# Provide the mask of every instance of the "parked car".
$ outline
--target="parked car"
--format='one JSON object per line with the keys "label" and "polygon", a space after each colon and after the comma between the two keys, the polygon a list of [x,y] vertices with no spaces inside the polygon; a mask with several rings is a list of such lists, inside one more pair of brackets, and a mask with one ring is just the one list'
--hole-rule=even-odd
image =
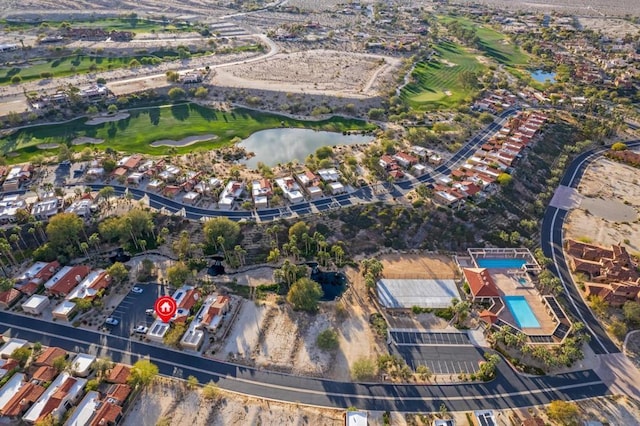
{"label": "parked car", "polygon": [[145,313],[147,314],[145,315],[153,316],[155,312],[155,309],[146,309]]}
{"label": "parked car", "polygon": [[132,292],[136,294],[141,294],[143,293],[143,289],[139,287],[133,287],[131,291]]}
{"label": "parked car", "polygon": [[140,334],[146,334],[148,330],[148,327],[142,325],[138,325],[140,326],[135,327],[134,332]]}
{"label": "parked car", "polygon": [[110,317],[108,317],[105,321],[105,322],[107,325],[116,326],[120,323],[119,322],[117,319]]}

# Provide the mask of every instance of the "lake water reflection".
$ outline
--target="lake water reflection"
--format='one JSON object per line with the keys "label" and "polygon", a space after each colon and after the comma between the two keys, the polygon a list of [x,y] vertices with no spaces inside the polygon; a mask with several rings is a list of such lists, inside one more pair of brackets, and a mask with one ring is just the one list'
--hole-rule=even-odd
{"label": "lake water reflection", "polygon": [[258,161],[272,167],[279,163],[284,164],[296,160],[301,164],[307,156],[323,146],[349,145],[367,143],[373,141],[373,136],[357,134],[346,135],[339,133],[306,129],[298,129],[284,128],[282,129],[270,129],[257,132],[238,144],[239,147],[243,147],[248,152],[253,152],[256,156],[240,161],[250,168],[257,168]]}

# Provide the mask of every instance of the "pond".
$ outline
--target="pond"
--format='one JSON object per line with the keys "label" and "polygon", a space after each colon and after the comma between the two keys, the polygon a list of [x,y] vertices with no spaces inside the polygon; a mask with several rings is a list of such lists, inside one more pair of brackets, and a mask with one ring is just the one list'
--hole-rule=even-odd
{"label": "pond", "polygon": [[555,83],[556,79],[555,81],[556,73],[554,72],[547,72],[543,70],[537,70],[533,71],[530,71],[532,78],[538,82],[543,83],[549,82],[551,83]]}
{"label": "pond", "polygon": [[373,135],[351,134],[346,134],[324,131],[318,131],[307,129],[285,128],[281,129],[269,129],[256,132],[238,144],[248,152],[253,152],[255,156],[240,161],[249,168],[257,169],[257,163],[261,162],[270,167],[291,162],[295,160],[302,163],[308,155],[314,153],[319,147],[328,146],[363,144],[373,141]]}

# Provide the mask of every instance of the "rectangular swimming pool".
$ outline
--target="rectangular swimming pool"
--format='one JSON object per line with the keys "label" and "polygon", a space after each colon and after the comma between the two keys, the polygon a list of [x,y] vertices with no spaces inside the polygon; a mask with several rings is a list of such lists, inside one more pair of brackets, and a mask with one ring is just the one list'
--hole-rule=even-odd
{"label": "rectangular swimming pool", "polygon": [[481,268],[506,269],[519,269],[528,262],[524,259],[518,258],[480,258],[476,259],[477,266]]}
{"label": "rectangular swimming pool", "polygon": [[540,325],[533,311],[524,296],[504,296],[504,301],[515,320],[520,328],[539,328]]}

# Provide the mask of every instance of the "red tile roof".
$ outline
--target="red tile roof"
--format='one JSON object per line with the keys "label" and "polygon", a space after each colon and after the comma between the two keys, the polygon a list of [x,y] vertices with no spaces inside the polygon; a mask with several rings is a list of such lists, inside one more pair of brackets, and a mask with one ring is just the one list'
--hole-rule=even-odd
{"label": "red tile roof", "polygon": [[117,401],[120,405],[124,402],[131,392],[131,387],[126,384],[114,384],[108,389],[107,394],[107,398],[112,398]]}
{"label": "red tile roof", "polygon": [[41,382],[49,382],[53,380],[57,376],[58,372],[54,367],[44,365],[40,367],[33,373],[31,378],[37,380]]}
{"label": "red tile roof", "polygon": [[19,298],[22,294],[21,292],[13,288],[12,289],[5,291],[1,292],[0,295],[0,305],[8,306],[10,305]]}
{"label": "red tile roof", "polygon": [[28,409],[46,390],[44,387],[31,383],[25,383],[11,398],[4,407],[0,408],[0,412],[3,416],[10,417],[17,417]]}
{"label": "red tile roof", "polygon": [[500,295],[499,291],[493,279],[486,268],[464,268],[463,272],[468,283],[471,291],[474,297],[499,297]]}
{"label": "red tile roof", "polygon": [[130,374],[130,367],[122,364],[116,364],[109,372],[108,376],[106,377],[106,381],[113,383],[119,383],[123,384],[127,382]]}
{"label": "red tile roof", "polygon": [[90,266],[82,265],[78,265],[80,266],[75,266],[70,269],[69,272],[59,279],[49,290],[50,293],[60,295],[66,295],[74,288],[79,284],[77,277],[80,277],[80,279],[84,279],[88,275],[91,270]]}
{"label": "red tile roof", "polygon": [[193,307],[198,300],[200,296],[200,292],[196,289],[191,289],[186,293],[178,307],[179,308],[183,308],[189,310]]}
{"label": "red tile roof", "polygon": [[40,354],[34,363],[34,365],[41,366],[53,366],[53,361],[57,358],[61,356],[66,356],[67,352],[61,348],[55,347],[49,347],[44,350],[42,354]]}
{"label": "red tile roof", "polygon": [[128,169],[132,169],[138,166],[142,160],[142,157],[139,155],[132,155],[123,165],[124,167]]}
{"label": "red tile roof", "polygon": [[103,403],[100,407],[96,412],[90,422],[90,426],[100,426],[115,425],[122,413],[121,407],[110,403]]}

